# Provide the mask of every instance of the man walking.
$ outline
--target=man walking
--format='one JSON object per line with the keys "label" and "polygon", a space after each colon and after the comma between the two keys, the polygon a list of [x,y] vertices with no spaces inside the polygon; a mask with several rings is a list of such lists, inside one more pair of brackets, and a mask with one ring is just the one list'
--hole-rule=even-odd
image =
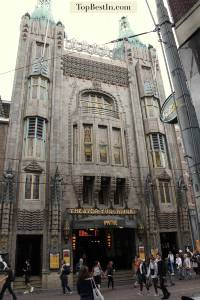
{"label": "man walking", "polygon": [[2,281],[6,280],[5,281],[1,290],[0,295],[0,300],[2,300],[5,292],[6,290],[7,289],[12,296],[13,298],[13,300],[17,300],[17,298],[12,288],[11,282],[12,283],[14,280],[14,273],[10,266],[8,265],[7,265],[4,271],[6,272],[5,277],[4,277],[0,280]]}
{"label": "man walking", "polygon": [[160,284],[160,289],[162,290],[163,294],[162,300],[163,299],[168,299],[170,296],[170,294],[167,289],[165,285],[166,269],[165,263],[162,259],[160,254],[157,254],[157,262],[158,272],[158,276]]}

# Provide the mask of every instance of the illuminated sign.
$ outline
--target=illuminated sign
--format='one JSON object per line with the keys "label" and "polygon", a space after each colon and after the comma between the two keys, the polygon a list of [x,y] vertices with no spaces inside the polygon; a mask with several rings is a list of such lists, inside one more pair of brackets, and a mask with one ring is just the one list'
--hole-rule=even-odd
{"label": "illuminated sign", "polygon": [[161,112],[160,117],[161,121],[165,123],[169,123],[172,124],[177,123],[177,109],[175,101],[175,93],[172,93],[165,101],[161,109]]}
{"label": "illuminated sign", "polygon": [[68,249],[63,249],[63,259],[64,263],[68,266],[70,266],[70,250]]}
{"label": "illuminated sign", "polygon": [[71,208],[67,211],[71,214],[83,214],[100,215],[134,215],[138,212],[137,211],[136,209],[129,208],[131,209],[103,209],[85,208]]}
{"label": "illuminated sign", "polygon": [[59,269],[60,265],[59,266],[60,259],[60,255],[61,254],[57,253],[56,254],[50,253],[50,258],[49,256],[50,260],[50,269],[57,269],[55,270]]}
{"label": "illuminated sign", "polygon": [[118,224],[117,220],[104,220],[104,225],[107,226],[117,226]]}

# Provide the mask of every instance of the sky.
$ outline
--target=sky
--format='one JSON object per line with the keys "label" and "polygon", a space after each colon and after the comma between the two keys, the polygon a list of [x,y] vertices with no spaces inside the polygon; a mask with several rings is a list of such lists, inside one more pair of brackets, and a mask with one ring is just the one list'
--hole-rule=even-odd
{"label": "sky", "polygon": [[[117,38],[119,33],[119,19],[123,16],[127,16],[130,24],[135,34],[147,31],[153,30],[154,26],[151,17],[147,8],[145,0],[130,0],[126,2],[134,2],[134,12],[128,12],[106,13],[100,12],[96,13],[74,12],[71,11],[70,2],[74,1],[83,3],[87,2],[94,3],[103,1],[106,2],[105,0],[81,0],[52,0],[51,6],[54,19],[56,22],[60,20],[64,24],[67,37],[70,39],[74,38],[80,41],[87,41],[88,43],[101,45]],[[1,41],[0,50],[0,95],[3,100],[11,100],[12,89],[17,52],[21,17],[27,12],[31,13],[37,4],[37,0],[0,0],[0,33]],[[160,43],[158,41],[158,37],[156,33],[151,33],[146,35],[141,36],[140,39],[143,43],[152,45],[158,50],[158,58],[160,63],[166,96],[170,95],[170,89],[165,67],[161,51]],[[156,18],[156,13],[155,0],[148,0],[155,18]],[[123,2],[119,0],[113,0],[117,4],[118,1]],[[111,0],[107,0],[108,4]],[[5,74],[1,74],[5,72],[9,72]]]}

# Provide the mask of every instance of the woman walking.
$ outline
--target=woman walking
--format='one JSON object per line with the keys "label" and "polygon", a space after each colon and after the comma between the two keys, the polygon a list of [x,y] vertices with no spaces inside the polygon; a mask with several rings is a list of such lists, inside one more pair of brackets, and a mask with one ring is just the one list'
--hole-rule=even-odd
{"label": "woman walking", "polygon": [[143,286],[144,284],[147,290],[147,295],[149,292],[149,286],[148,286],[146,278],[147,278],[147,268],[145,262],[140,259],[139,260],[139,264],[140,262],[139,267],[137,273],[139,285],[140,287],[140,292],[139,290],[138,295],[143,295],[142,292],[143,290]]}
{"label": "woman walking", "polygon": [[80,270],[78,279],[77,284],[77,289],[78,293],[80,296],[80,300],[94,300],[93,291],[92,280],[93,280],[90,276],[90,274],[87,266],[82,266],[82,267]]}
{"label": "woman walking", "polygon": [[147,277],[152,279],[153,287],[154,285],[155,295],[153,296],[159,296],[158,291],[158,269],[157,264],[154,257],[152,255],[150,258],[150,261],[147,273]]}
{"label": "woman walking", "polygon": [[69,293],[70,294],[72,294],[72,292],[68,284],[68,276],[70,273],[70,267],[65,264],[63,264],[61,268],[61,272],[60,277],[63,293],[64,294],[66,294],[66,288],[67,290]]}
{"label": "woman walking", "polygon": [[101,283],[101,278],[102,270],[100,264],[100,262],[98,261],[96,261],[94,266],[93,269],[93,276],[95,283],[98,288],[99,289],[100,289]]}

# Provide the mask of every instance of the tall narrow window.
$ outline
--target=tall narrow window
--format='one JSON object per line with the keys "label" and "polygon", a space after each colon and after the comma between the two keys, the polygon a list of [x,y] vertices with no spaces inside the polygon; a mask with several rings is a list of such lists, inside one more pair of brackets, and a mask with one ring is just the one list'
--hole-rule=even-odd
{"label": "tall narrow window", "polygon": [[74,162],[77,162],[78,160],[78,130],[77,125],[74,125],[73,128],[73,158]]}
{"label": "tall narrow window", "polygon": [[100,162],[105,163],[109,162],[108,161],[108,134],[107,127],[105,126],[98,126],[99,142],[99,154]]}
{"label": "tall narrow window", "polygon": [[152,156],[153,166],[156,167],[166,167],[168,164],[168,160],[167,153],[166,149],[165,136],[159,133],[154,133],[150,135],[150,148]]}
{"label": "tall narrow window", "polygon": [[159,184],[160,198],[161,203],[169,203],[171,202],[170,191],[170,185],[169,187],[170,182],[166,180],[159,180]]}
{"label": "tall narrow window", "polygon": [[114,205],[123,205],[125,192],[125,179],[123,178],[117,178],[116,181],[116,190],[114,194]]}
{"label": "tall narrow window", "polygon": [[48,83],[47,79],[39,76],[35,77],[32,77],[31,80],[31,91],[30,95],[32,99],[47,100],[48,100]]}
{"label": "tall narrow window", "polygon": [[117,128],[112,128],[113,139],[113,143],[112,147],[113,151],[113,160],[115,164],[122,164],[122,151],[121,134],[121,130]]}
{"label": "tall narrow window", "polygon": [[86,204],[92,204],[93,193],[93,189],[94,177],[88,176],[84,176],[83,179],[83,203]]}
{"label": "tall narrow window", "polygon": [[39,175],[32,174],[28,174],[26,175],[25,188],[25,199],[34,200],[38,200],[39,198]]}
{"label": "tall narrow window", "polygon": [[40,117],[30,117],[26,119],[25,124],[24,145],[24,155],[30,157],[44,158],[45,152],[46,131],[46,120]]}
{"label": "tall narrow window", "polygon": [[88,162],[92,162],[92,125],[90,125],[84,124],[84,149],[85,161]]}
{"label": "tall narrow window", "polygon": [[108,204],[109,196],[110,181],[110,177],[101,177],[101,188],[99,192],[99,204],[106,205]]}

